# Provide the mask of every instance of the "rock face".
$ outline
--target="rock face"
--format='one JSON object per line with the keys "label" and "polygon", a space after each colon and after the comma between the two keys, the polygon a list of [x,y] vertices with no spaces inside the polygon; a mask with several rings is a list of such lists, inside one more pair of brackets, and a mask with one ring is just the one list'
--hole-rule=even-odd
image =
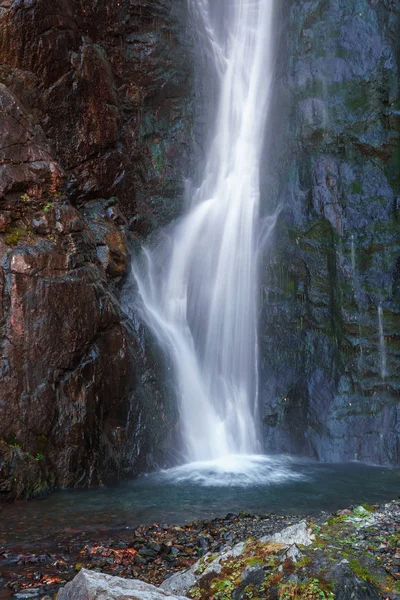
{"label": "rock face", "polygon": [[[135,474],[162,461],[170,443],[176,415],[169,403],[165,384],[160,384],[159,358],[148,335],[138,323],[127,324],[119,302],[121,285],[128,272],[130,248],[135,241],[171,219],[176,213],[191,130],[189,47],[185,47],[186,1],[165,0],[112,3],[105,1],[55,0],[50,7],[45,0],[1,2],[0,19],[0,440],[0,498],[27,496],[55,485],[70,486],[94,484],[113,478]],[[23,458],[24,468],[14,468]]]}
{"label": "rock face", "polygon": [[124,579],[82,569],[72,582],[68,583],[57,595],[57,600],[96,600],[102,598],[107,598],[107,600],[161,600],[168,598],[171,600],[187,600],[185,597],[172,595],[152,585],[136,580]]}
{"label": "rock face", "polygon": [[320,0],[292,2],[281,2],[278,12],[282,27],[278,44],[279,52],[270,130],[266,142],[265,196],[269,199],[265,210],[270,212],[279,202],[282,206],[273,247],[266,252],[263,262],[263,292],[260,340],[264,438],[266,450],[310,455],[321,460],[336,461],[359,459],[386,464],[399,462],[400,320],[400,207],[399,27],[400,9],[397,2],[386,0],[379,2],[339,0],[333,3]]}

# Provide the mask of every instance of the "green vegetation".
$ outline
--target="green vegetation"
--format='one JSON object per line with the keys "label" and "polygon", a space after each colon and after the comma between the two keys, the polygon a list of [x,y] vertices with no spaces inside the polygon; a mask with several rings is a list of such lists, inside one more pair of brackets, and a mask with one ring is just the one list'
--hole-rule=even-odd
{"label": "green vegetation", "polygon": [[333,525],[345,522],[346,521],[349,519],[349,515],[338,515],[340,516],[335,516],[329,519],[328,521],[328,525]]}
{"label": "green vegetation", "polygon": [[[390,536],[380,536],[373,517],[376,507],[366,504],[332,517],[323,525],[309,524],[316,538],[309,547],[298,546],[299,555],[296,562],[287,555],[285,547],[279,544],[262,542],[256,539],[248,539],[240,554],[219,560],[219,573],[212,571],[203,574],[211,560],[208,556],[200,562],[196,573],[199,577],[196,584],[186,595],[195,600],[228,600],[234,597],[238,588],[243,590],[243,600],[271,600],[275,598],[279,600],[335,600],[334,588],[340,581],[341,576],[336,567],[344,560],[346,573],[351,568],[356,581],[373,585],[384,595],[400,591],[400,583],[390,577],[376,558],[379,545],[383,542],[390,548],[397,548],[400,544],[400,533],[394,533]],[[255,572],[262,578],[261,583],[252,583],[244,588],[239,587],[247,584],[244,574],[248,567],[256,567]],[[371,540],[365,542],[365,531],[371,532]]]}
{"label": "green vegetation", "polygon": [[350,566],[352,570],[358,579],[377,585],[379,585],[379,582],[375,576],[371,573],[370,569],[362,565],[358,559],[354,558],[350,560]]}
{"label": "green vegetation", "polygon": [[362,504],[364,505],[361,505],[363,509],[371,513],[372,513],[376,512],[377,508],[371,505],[367,504]]}
{"label": "green vegetation", "polygon": [[304,582],[298,582],[292,581],[279,585],[278,592],[278,596],[280,600],[302,599],[307,600],[334,600],[334,593],[328,589],[318,579],[314,578]]}
{"label": "green vegetation", "polygon": [[9,231],[5,236],[5,243],[8,245],[12,246],[16,246],[21,238],[22,237],[27,235],[28,234],[28,230],[24,227],[14,227],[9,230]]}
{"label": "green vegetation", "polygon": [[8,233],[5,237],[5,243],[8,245],[13,246],[17,245],[18,242],[21,236],[21,233],[17,231],[15,231]]}
{"label": "green vegetation", "polygon": [[299,561],[294,564],[296,565],[294,565],[296,569],[300,569],[308,566],[312,563],[311,558],[307,556],[303,556]]}

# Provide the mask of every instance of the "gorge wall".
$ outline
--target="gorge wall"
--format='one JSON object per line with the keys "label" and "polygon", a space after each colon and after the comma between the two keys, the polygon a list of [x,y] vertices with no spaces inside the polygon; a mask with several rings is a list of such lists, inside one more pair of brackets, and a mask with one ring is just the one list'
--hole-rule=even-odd
{"label": "gorge wall", "polygon": [[191,77],[185,0],[124,1],[36,0],[0,0],[0,499],[36,494],[56,486],[84,486],[134,474],[160,463],[167,453],[176,416],[165,385],[160,383],[160,359],[148,335],[138,323],[127,324],[119,302],[121,285],[129,270],[129,246],[175,216],[191,145]]}
{"label": "gorge wall", "polygon": [[[277,77],[266,149],[265,191],[267,210],[281,202],[282,208],[272,248],[265,255],[262,267],[261,362],[262,377],[261,394],[266,450],[308,455],[327,461],[362,460],[386,464],[398,464],[400,457],[400,149],[399,44],[400,6],[393,0],[329,0],[285,1],[279,4],[279,19]],[[379,334],[378,307],[382,309],[383,340]]]}

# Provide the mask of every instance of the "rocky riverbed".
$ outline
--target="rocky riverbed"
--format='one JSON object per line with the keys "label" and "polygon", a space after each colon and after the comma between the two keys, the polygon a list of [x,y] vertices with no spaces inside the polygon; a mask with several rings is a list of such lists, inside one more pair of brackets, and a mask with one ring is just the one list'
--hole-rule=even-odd
{"label": "rocky riverbed", "polygon": [[[277,597],[281,598],[302,597],[330,600],[334,596],[344,598],[351,597],[380,598],[400,598],[400,502],[395,501],[378,507],[367,505],[349,508],[332,515],[324,513],[311,517],[304,515],[291,516],[235,514],[228,514],[225,518],[208,521],[198,521],[182,526],[159,524],[115,531],[113,536],[104,531],[90,538],[80,531],[65,531],[54,539],[45,540],[29,548],[7,548],[0,551],[0,598],[15,597],[19,599],[50,596],[84,569],[132,580],[137,579],[157,586],[179,572],[191,569],[196,575],[189,588],[180,590],[179,595],[195,598],[236,598]],[[300,523],[309,534],[309,544],[305,546],[303,537],[288,544],[285,536],[272,538],[274,534]],[[250,565],[258,574],[253,581],[243,586],[243,573]]]}

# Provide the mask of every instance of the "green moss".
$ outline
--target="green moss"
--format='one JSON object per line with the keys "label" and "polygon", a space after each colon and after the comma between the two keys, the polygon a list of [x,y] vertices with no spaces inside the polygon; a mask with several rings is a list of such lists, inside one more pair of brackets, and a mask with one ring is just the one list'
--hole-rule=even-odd
{"label": "green moss", "polygon": [[355,181],[351,184],[350,189],[353,194],[355,194],[360,195],[362,191],[362,186],[360,181]]}
{"label": "green moss", "polygon": [[43,454],[45,453],[45,449],[47,444],[48,439],[47,436],[43,435],[37,435],[36,438],[36,448],[38,453]]}
{"label": "green moss", "polygon": [[18,242],[20,238],[20,233],[16,232],[14,232],[7,234],[5,237],[5,243],[8,245],[12,246],[17,245]]}
{"label": "green moss", "polygon": [[383,166],[385,174],[394,190],[396,194],[400,193],[400,146],[398,146],[396,150],[393,154],[391,158]]}
{"label": "green moss", "polygon": [[328,520],[327,524],[330,526],[345,522],[346,521],[349,519],[349,515],[340,515],[332,517]]}
{"label": "green moss", "polygon": [[21,238],[21,237],[26,235],[28,232],[26,228],[20,227],[15,227],[10,229],[10,231],[6,234],[5,239],[5,243],[8,245],[12,246],[16,246]]}
{"label": "green moss", "polygon": [[379,582],[376,577],[372,574],[370,569],[361,564],[359,560],[353,557],[349,562],[350,563],[350,567],[358,579],[374,584],[379,586]]}
{"label": "green moss", "polygon": [[263,560],[261,558],[257,557],[248,557],[250,558],[246,558],[244,562],[245,562],[246,566],[252,566],[256,565],[263,564]]}
{"label": "green moss", "polygon": [[369,512],[372,513],[376,512],[377,508],[371,505],[367,504],[363,504],[362,507],[363,508]]}
{"label": "green moss", "polygon": [[295,563],[295,568],[298,569],[300,569],[309,566],[312,562],[311,558],[307,556],[303,556],[300,560]]}
{"label": "green moss", "polygon": [[303,582],[290,581],[279,585],[278,590],[278,596],[279,600],[305,599],[306,600],[334,600],[334,595],[332,591],[318,579],[314,578]]}

